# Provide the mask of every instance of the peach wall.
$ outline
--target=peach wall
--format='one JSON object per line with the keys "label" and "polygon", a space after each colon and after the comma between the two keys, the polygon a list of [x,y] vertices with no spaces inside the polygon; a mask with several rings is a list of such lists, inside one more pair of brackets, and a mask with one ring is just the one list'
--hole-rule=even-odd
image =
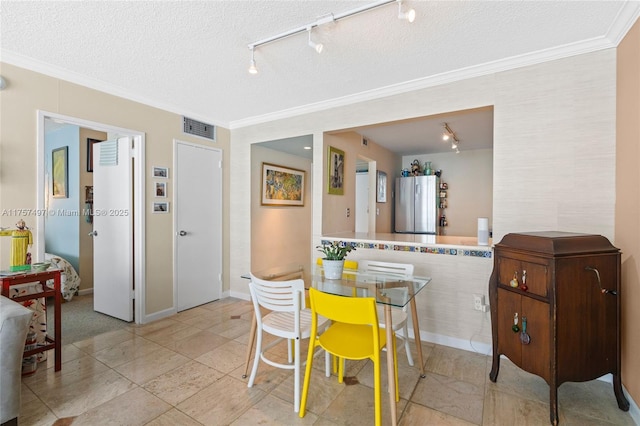
{"label": "peach wall", "polygon": [[637,305],[640,299],[640,204],[640,127],[640,21],[637,21],[617,48],[617,114],[616,137],[617,142],[616,165],[616,188],[615,245],[622,250],[622,382],[635,402],[640,402],[640,334],[637,326],[640,322],[640,310]]}

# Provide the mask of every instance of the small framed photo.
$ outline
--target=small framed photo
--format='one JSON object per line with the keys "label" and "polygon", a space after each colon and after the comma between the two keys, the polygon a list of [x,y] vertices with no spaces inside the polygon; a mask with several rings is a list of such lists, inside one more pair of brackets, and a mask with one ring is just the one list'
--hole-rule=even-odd
{"label": "small framed photo", "polygon": [[327,175],[328,180],[327,183],[327,191],[329,194],[344,195],[344,182],[345,168],[344,164],[345,158],[345,154],[342,150],[329,146],[328,151],[328,159],[327,164],[328,168]]}
{"label": "small framed photo", "polygon": [[377,171],[377,194],[376,201],[380,203],[386,203],[387,199],[387,174],[381,171]]}
{"label": "small framed photo", "polygon": [[167,198],[167,183],[165,182],[155,182],[155,197]]}
{"label": "small framed photo", "polygon": [[153,177],[156,178],[168,178],[169,176],[169,169],[165,167],[160,167],[154,166],[153,169]]}
{"label": "small framed photo", "polygon": [[160,213],[160,214],[169,212],[169,203],[167,202],[154,202],[153,205],[153,213]]}

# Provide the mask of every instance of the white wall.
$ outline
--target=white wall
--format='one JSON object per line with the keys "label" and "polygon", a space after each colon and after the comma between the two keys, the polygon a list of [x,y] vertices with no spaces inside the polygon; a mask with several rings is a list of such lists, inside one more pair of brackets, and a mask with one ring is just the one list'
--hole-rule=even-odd
{"label": "white wall", "polygon": [[[485,106],[494,106],[493,221],[494,241],[499,241],[505,233],[522,231],[555,230],[595,233],[613,239],[615,194],[615,115],[616,49],[609,49],[499,73],[395,95],[380,99],[232,130],[231,175],[231,243],[231,295],[246,295],[246,282],[239,277],[250,268],[250,260],[245,256],[251,249],[249,204],[250,172],[247,161],[251,144],[259,141],[312,133],[314,137],[314,159],[324,156],[323,132]],[[313,245],[318,243],[322,234],[323,180],[313,179]],[[460,340],[467,336],[466,324],[458,322],[455,312],[443,312],[443,320],[459,326],[442,332]],[[490,271],[467,276],[467,291],[486,292]],[[458,281],[443,275],[439,284],[444,289],[455,289]],[[322,162],[313,163],[313,176],[323,176]]]}

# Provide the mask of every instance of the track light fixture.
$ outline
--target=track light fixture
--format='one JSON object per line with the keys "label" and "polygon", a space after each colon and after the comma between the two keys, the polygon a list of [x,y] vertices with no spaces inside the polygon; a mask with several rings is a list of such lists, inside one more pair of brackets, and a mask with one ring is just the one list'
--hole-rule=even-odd
{"label": "track light fixture", "polygon": [[257,69],[254,57],[254,47],[252,46],[250,47],[251,53],[251,58],[250,65],[248,69],[248,72],[251,74],[256,74],[258,73],[258,69]]}
{"label": "track light fixture", "polygon": [[443,141],[446,141],[451,140],[451,149],[456,151],[456,155],[460,152],[458,146],[460,142],[455,133],[450,127],[447,122],[443,124],[444,130],[442,137]]}
{"label": "track light fixture", "polygon": [[323,44],[321,43],[316,43],[311,40],[311,35],[312,27],[308,27],[308,42],[309,46],[315,50],[316,52],[320,54],[323,50]]}
{"label": "track light fixture", "polygon": [[323,44],[311,41],[311,31],[314,27],[318,27],[325,24],[330,23],[390,4],[394,3],[398,3],[398,18],[412,22],[415,20],[416,14],[414,9],[410,9],[406,12],[402,12],[402,0],[378,0],[373,3],[361,6],[351,10],[337,14],[330,13],[320,17],[315,21],[309,24],[292,29],[271,37],[266,38],[249,44],[248,47],[251,51],[251,63],[249,69],[249,73],[254,74],[258,73],[254,58],[254,51],[257,47],[286,38],[293,35],[308,31],[308,44],[319,53],[323,50]]}
{"label": "track light fixture", "polygon": [[398,18],[402,20],[406,20],[410,23],[414,22],[416,17],[416,13],[415,9],[411,8],[405,12],[402,11],[402,0],[397,0],[398,4]]}

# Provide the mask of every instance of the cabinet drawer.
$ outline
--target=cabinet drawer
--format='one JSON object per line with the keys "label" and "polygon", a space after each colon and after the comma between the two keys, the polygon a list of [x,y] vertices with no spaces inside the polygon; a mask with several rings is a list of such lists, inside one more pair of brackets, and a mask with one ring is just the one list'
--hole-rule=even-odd
{"label": "cabinet drawer", "polygon": [[[535,263],[530,261],[526,261],[508,257],[503,257],[499,259],[499,266],[498,283],[504,286],[510,287],[510,283],[514,276],[518,279],[519,289],[525,292],[548,298],[548,268],[546,264]],[[525,282],[527,287],[526,291],[522,289],[523,277],[526,277]]]}

